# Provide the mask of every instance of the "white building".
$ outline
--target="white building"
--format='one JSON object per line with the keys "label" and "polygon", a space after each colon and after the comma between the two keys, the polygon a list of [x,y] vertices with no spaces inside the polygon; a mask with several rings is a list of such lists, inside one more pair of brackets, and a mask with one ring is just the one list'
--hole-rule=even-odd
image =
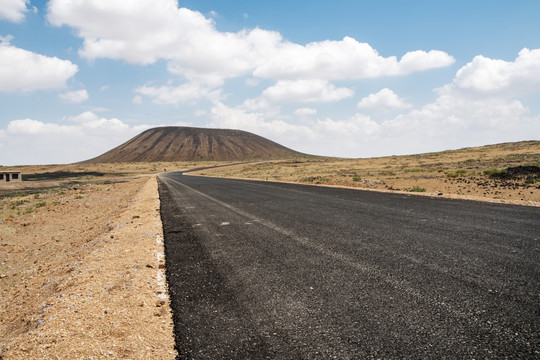
{"label": "white building", "polygon": [[5,182],[21,182],[22,180],[22,173],[19,171],[0,171],[0,183]]}

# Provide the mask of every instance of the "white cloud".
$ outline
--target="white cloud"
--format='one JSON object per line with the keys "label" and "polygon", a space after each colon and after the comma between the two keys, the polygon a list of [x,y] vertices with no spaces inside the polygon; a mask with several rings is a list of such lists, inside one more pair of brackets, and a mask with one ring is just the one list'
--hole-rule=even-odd
{"label": "white cloud", "polygon": [[300,108],[296,110],[295,110],[294,114],[297,116],[302,117],[312,116],[317,114],[317,109],[311,108]]}
{"label": "white cloud", "polygon": [[29,91],[48,89],[58,89],[66,87],[66,81],[72,77],[78,70],[77,66],[69,61],[59,59],[55,57],[49,57],[12,46],[5,37],[0,43],[0,91],[8,92]]}
{"label": "white cloud", "polygon": [[340,41],[326,41],[310,43],[305,46],[289,43],[283,43],[273,56],[260,64],[254,71],[255,76],[281,79],[314,78],[330,80],[371,78],[394,75],[405,75],[413,72],[448,66],[455,62],[454,58],[442,51],[432,50],[428,52],[422,51],[415,51],[406,53],[399,62],[395,56],[383,57],[367,43],[361,43],[349,36]]}
{"label": "white cloud", "polygon": [[6,20],[17,23],[22,21],[25,17],[25,13],[28,11],[27,6],[30,0],[0,0],[0,20]]}
{"label": "white cloud", "polygon": [[392,108],[403,109],[410,108],[413,106],[407,103],[390,89],[385,88],[374,94],[370,94],[369,96],[362,98],[357,107],[361,109]]}
{"label": "white cloud", "polygon": [[287,139],[297,139],[299,134],[306,138],[310,138],[314,139],[316,134],[309,127],[302,125],[291,124],[279,119],[268,120],[266,114],[261,112],[252,112],[236,107],[230,107],[220,102],[216,102],[211,110],[212,121],[207,125],[210,127],[222,128],[239,129],[252,132],[269,138],[274,140],[279,138],[281,142]]}
{"label": "white cloud", "polygon": [[143,86],[136,89],[135,92],[153,98],[153,102],[159,104],[177,104],[181,102],[185,103],[194,102],[202,98],[219,99],[221,91],[219,90],[213,90],[205,86],[195,82],[191,82],[176,87],[172,86],[163,86],[159,87]]}
{"label": "white cloud", "polygon": [[[423,106],[386,119],[375,120],[368,116],[358,114],[342,118],[328,118],[322,119],[303,117],[301,124],[276,119],[286,117],[278,112],[272,114],[261,111],[262,107],[239,106],[232,108],[222,104],[214,105],[212,125],[220,124],[254,132],[302,152],[323,155],[355,157],[362,157],[418,153],[520,140],[537,139],[540,132],[540,116],[531,114],[529,109],[515,95],[537,92],[535,50],[521,51],[516,61],[510,62],[492,60],[479,62],[478,57],[458,71],[453,81],[440,89],[436,100]],[[405,110],[405,102],[390,90],[385,89],[363,99],[360,107],[400,105]],[[480,76],[484,67],[488,73],[489,82],[467,82],[473,79],[485,79]],[[309,107],[295,110],[295,115],[310,114]],[[475,84],[471,87],[466,87],[462,84]],[[526,77],[523,84],[518,81]]]}
{"label": "white cloud", "polygon": [[58,96],[60,99],[67,103],[80,103],[85,101],[89,99],[89,96],[87,90],[83,89],[80,90],[72,91],[60,94]]}
{"label": "white cloud", "polygon": [[510,96],[536,91],[540,91],[540,49],[535,49],[531,50],[524,48],[519,53],[515,61],[508,62],[503,60],[495,59],[491,59],[480,55],[475,57],[472,61],[460,69],[457,73],[451,86],[458,90],[483,96],[501,95]]}
{"label": "white cloud", "polygon": [[321,103],[336,102],[354,96],[354,91],[347,88],[339,88],[325,80],[313,79],[308,80],[299,80],[295,81],[281,80],[274,85],[264,90],[260,97],[245,100],[241,107],[248,110],[264,110],[268,112],[270,109],[278,107],[283,104],[296,103]]}
{"label": "white cloud", "polygon": [[49,4],[48,19],[55,26],[67,25],[77,29],[78,33],[84,40],[80,55],[88,59],[105,58],[120,59],[139,64],[149,64],[161,59],[169,60],[169,70],[174,73],[179,73],[191,79],[210,79],[214,81],[247,73],[255,61],[254,53],[258,47],[264,47],[273,42],[272,37],[276,37],[275,33],[264,31],[257,29],[235,33],[225,33],[217,31],[212,20],[204,17],[201,13],[184,8],[178,8],[178,2],[174,0],[130,0],[119,2],[105,2],[97,0],[76,0],[72,1],[52,0]]}
{"label": "white cloud", "polygon": [[133,99],[132,102],[135,104],[142,104],[143,100],[141,96],[140,95],[136,95]]}
{"label": "white cloud", "polygon": [[283,120],[276,119],[275,115],[271,115],[261,112],[253,112],[240,107],[229,107],[221,103],[216,103],[211,111],[212,121],[208,126],[213,127],[221,127],[246,130],[268,138],[295,150],[312,154],[342,156],[353,153],[360,153],[362,149],[366,147],[366,143],[373,144],[368,140],[382,134],[382,126],[373,121],[370,117],[358,114],[346,120],[335,120],[328,118],[323,120],[306,118],[302,124],[289,123]]}
{"label": "white cloud", "polygon": [[21,120],[15,120],[10,122],[7,127],[7,133],[11,135],[44,135],[54,133],[67,135],[72,134],[78,130],[72,127],[68,126],[49,123],[45,123],[38,121],[30,119],[23,119]]}
{"label": "white cloud", "polygon": [[333,102],[354,96],[354,91],[347,88],[339,88],[325,80],[313,79],[308,80],[297,80],[295,81],[281,80],[274,85],[268,88],[263,92],[262,97],[272,103],[316,102]]}
{"label": "white cloud", "polygon": [[27,119],[16,120],[9,122],[5,130],[0,130],[0,134],[5,134],[3,141],[5,147],[2,158],[3,164],[24,164],[67,163],[85,160],[99,155],[126,141],[151,126],[146,125],[132,126],[121,120],[115,118],[109,119],[100,117],[93,112],[86,112],[79,115],[66,118],[67,123],[56,123]]}
{"label": "white cloud", "polygon": [[279,33],[258,28],[236,32],[221,32],[216,29],[214,21],[195,11],[178,7],[177,0],[131,0],[122,1],[82,0],[50,0],[48,10],[48,19],[55,26],[67,25],[75,29],[84,42],[79,54],[88,59],[105,58],[120,59],[139,64],[149,64],[161,59],[168,61],[168,71],[185,77],[189,80],[215,87],[221,86],[225,79],[252,74],[257,77],[281,80],[323,79],[329,81],[341,79],[355,79],[404,74],[447,66],[454,62],[454,58],[442,51],[432,50],[428,52],[419,50],[407,53],[399,60],[394,56],[382,57],[369,44],[361,43],[347,36],[342,41],[324,41],[301,45],[285,41]]}

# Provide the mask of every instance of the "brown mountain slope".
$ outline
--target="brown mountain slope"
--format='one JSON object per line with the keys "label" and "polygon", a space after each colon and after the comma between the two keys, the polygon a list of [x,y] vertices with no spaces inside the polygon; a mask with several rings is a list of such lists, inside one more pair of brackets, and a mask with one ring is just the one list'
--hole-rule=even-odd
{"label": "brown mountain slope", "polygon": [[95,158],[85,161],[85,163],[147,162],[160,161],[191,161],[195,160],[214,161],[232,161],[262,159],[276,159],[293,157],[301,154],[269,140],[254,134],[239,130],[214,129],[183,127],[160,127],[147,130],[123,144]]}

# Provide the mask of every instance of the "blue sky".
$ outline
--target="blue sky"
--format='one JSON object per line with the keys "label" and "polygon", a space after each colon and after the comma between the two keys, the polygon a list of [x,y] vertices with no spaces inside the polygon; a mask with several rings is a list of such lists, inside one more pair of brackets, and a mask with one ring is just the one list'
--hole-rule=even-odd
{"label": "blue sky", "polygon": [[299,151],[320,155],[351,157],[365,157],[426,152],[503,142],[540,138],[540,25],[537,19],[540,9],[539,1],[383,1],[322,0],[271,1],[79,0],[0,0],[0,165],[67,163],[85,160],[109,150],[150,127],[169,125],[233,128],[254,132]]}

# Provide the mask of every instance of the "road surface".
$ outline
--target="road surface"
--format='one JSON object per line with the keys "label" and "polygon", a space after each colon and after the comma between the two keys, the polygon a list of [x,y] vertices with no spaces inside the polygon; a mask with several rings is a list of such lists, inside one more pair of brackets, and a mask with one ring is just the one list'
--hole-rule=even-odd
{"label": "road surface", "polygon": [[518,358],[540,358],[540,212],[539,208],[309,186],[189,176],[178,173],[160,175],[161,212],[164,229],[167,271],[179,358],[204,359],[266,359],[465,358],[469,359]]}

